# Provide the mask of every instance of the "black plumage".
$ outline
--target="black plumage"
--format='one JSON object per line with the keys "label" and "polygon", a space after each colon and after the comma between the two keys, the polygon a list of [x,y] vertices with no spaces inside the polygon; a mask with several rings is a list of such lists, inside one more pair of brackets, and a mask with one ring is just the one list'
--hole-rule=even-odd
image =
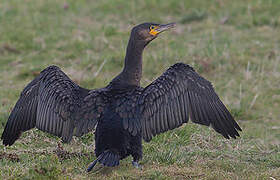
{"label": "black plumage", "polygon": [[145,88],[140,87],[140,81],[142,74],[142,53],[147,44],[157,37],[160,33],[174,26],[174,23],[162,25],[151,23],[144,23],[133,28],[131,34],[127,48],[124,67],[122,72],[112,80],[110,84],[104,88],[93,90],[84,89],[76,84],[56,66],[51,66],[45,69],[31,82],[26,86],[10,115],[1,138],[4,145],[11,145],[20,137],[21,133],[35,127],[43,131],[62,137],[63,142],[69,142],[73,135],[80,136],[92,130],[96,127],[95,140],[96,147],[95,151],[97,158],[89,167],[89,172],[97,162],[107,166],[115,166],[119,164],[119,160],[131,155],[133,156],[133,165],[138,166],[138,162],[142,157],[142,138],[148,142],[156,135],[178,127],[188,122],[189,118],[196,123],[212,127],[226,138],[236,138],[241,129],[217,95],[212,87],[211,83],[196,73],[194,69],[188,65],[182,63],[178,63],[172,66],[157,79]]}

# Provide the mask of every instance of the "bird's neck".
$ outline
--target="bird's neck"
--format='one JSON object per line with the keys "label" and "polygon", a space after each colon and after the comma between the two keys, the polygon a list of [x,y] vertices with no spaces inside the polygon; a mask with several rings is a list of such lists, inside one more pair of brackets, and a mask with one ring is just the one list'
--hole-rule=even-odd
{"label": "bird's neck", "polygon": [[134,41],[131,37],[128,43],[128,45],[126,51],[125,62],[123,70],[112,82],[114,83],[114,82],[118,84],[132,86],[140,86],[140,82],[142,75],[142,57],[143,51],[145,47],[145,43],[140,41]]}

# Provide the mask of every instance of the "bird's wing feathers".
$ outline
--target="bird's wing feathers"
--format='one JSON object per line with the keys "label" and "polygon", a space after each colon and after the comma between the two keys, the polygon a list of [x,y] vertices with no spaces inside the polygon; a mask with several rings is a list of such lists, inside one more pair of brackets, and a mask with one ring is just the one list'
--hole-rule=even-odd
{"label": "bird's wing feathers", "polygon": [[55,135],[59,137],[62,137],[63,141],[68,142],[71,140],[74,127],[74,119],[72,116],[76,109],[79,108],[80,102],[80,94],[83,94],[83,89],[69,79],[69,77],[65,74],[56,66],[52,66],[47,68],[41,72],[41,79],[39,84],[38,99],[37,115],[36,120],[36,127],[41,130]]}
{"label": "bird's wing feathers", "polygon": [[116,106],[117,106],[115,110],[119,115],[122,119],[123,127],[127,130],[134,136],[141,131],[141,123],[138,119],[137,121],[137,101],[141,95],[142,91],[143,88],[138,87],[133,90],[126,92],[128,93],[122,94],[123,97],[118,100],[117,99]]}
{"label": "bird's wing feathers", "polygon": [[[83,104],[84,98],[88,93],[89,91],[80,87],[69,79],[70,78],[56,66],[50,66],[42,71],[39,76],[26,86],[8,119],[6,126],[2,135],[3,143],[5,145],[12,145],[16,139],[18,139],[21,133],[34,127],[36,127],[41,130],[55,135],[61,137],[64,142],[69,142],[72,138],[74,127],[77,126],[77,132],[80,132],[79,128],[80,124],[84,122],[81,117],[77,117],[77,113]],[[83,116],[89,114],[86,108]],[[95,125],[97,121],[92,120],[93,124]]]}
{"label": "bird's wing feathers", "polygon": [[12,145],[16,139],[18,139],[21,134],[22,131],[25,131],[35,127],[36,121],[36,116],[38,100],[38,93],[39,85],[40,77],[38,76],[31,82],[27,85],[21,93],[21,95],[10,115],[6,125],[3,133],[1,139],[3,139],[3,144],[6,145]]}
{"label": "bird's wing feathers", "polygon": [[87,96],[83,99],[81,108],[79,110],[75,115],[75,124],[74,135],[77,136],[81,136],[85,134],[94,129],[100,117],[103,112],[107,102],[107,98],[104,94],[102,89],[97,89],[99,90],[93,90],[89,92]]}
{"label": "bird's wing feathers", "polygon": [[[188,121],[189,116],[193,122],[209,126],[210,125],[218,132],[222,134],[226,138],[239,136],[237,130],[241,129],[221,101],[215,92],[210,82],[198,75],[190,66],[180,63],[178,63],[169,68],[165,73],[139,93],[134,93],[134,99],[130,100],[131,104],[124,109],[120,107],[118,112],[123,119],[124,128],[134,135],[142,129],[142,133],[144,140],[149,141],[155,135],[180,126]],[[89,91],[80,87],[72,81],[56,66],[50,66],[41,72],[40,75],[25,87],[9,118],[1,138],[3,139],[4,145],[12,145],[22,132],[35,127],[60,137],[66,142],[70,141],[73,135],[80,136],[88,132],[94,128],[106,105],[106,96],[102,89]]]}
{"label": "bird's wing feathers", "polygon": [[139,115],[138,119],[142,122],[142,133],[145,141],[150,141],[153,136],[180,126],[184,123],[188,123],[189,116],[193,122],[208,126],[211,125],[218,132],[222,134],[226,138],[239,136],[237,130],[242,130],[235,121],[227,109],[216,94],[210,82],[200,76],[189,66],[182,63],[177,63],[171,67],[162,75],[151,84],[145,88],[139,102]]}

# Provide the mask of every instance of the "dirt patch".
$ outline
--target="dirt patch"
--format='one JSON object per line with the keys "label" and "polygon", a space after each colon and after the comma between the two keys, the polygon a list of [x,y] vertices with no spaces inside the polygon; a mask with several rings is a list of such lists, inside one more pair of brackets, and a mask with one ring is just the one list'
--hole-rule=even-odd
{"label": "dirt patch", "polygon": [[19,162],[20,160],[17,154],[13,153],[9,153],[1,152],[0,155],[0,160],[5,159],[15,162]]}
{"label": "dirt patch", "polygon": [[61,161],[72,158],[73,157],[89,157],[90,155],[90,153],[74,152],[69,152],[63,149],[63,148],[59,143],[57,147],[54,151],[53,149],[53,153],[55,153],[58,157],[60,161]]}
{"label": "dirt patch", "polygon": [[76,152],[69,152],[63,149],[64,148],[60,145],[62,144],[58,144],[56,148],[57,149],[52,150],[36,151],[30,151],[26,150],[22,151],[17,151],[17,153],[10,153],[0,152],[0,160],[3,159],[7,159],[12,161],[17,162],[20,160],[18,155],[17,154],[26,154],[41,155],[45,155],[56,154],[60,161],[67,160],[65,159],[70,159],[74,157],[87,157],[91,156],[92,152],[88,153]]}
{"label": "dirt patch", "polygon": [[4,52],[5,51],[6,51],[10,53],[19,54],[20,52],[20,51],[11,45],[7,43],[5,43],[1,46],[3,47],[0,47],[0,53]]}

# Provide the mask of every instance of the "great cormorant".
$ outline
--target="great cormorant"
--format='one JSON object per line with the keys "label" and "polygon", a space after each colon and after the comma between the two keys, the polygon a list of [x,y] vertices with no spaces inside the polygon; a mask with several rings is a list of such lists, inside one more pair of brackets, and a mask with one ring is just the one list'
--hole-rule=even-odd
{"label": "great cormorant", "polygon": [[210,82],[202,77],[190,66],[182,63],[177,63],[172,66],[151,84],[144,88],[140,87],[140,82],[142,74],[142,53],[147,44],[153,40],[162,32],[175,26],[175,23],[164,24],[144,23],[136,26],[132,29],[126,52],[124,68],[121,73],[112,80],[108,86],[100,89],[90,90],[83,88],[76,84],[63,72],[57,66],[50,66],[45,69],[31,82],[26,86],[10,115],[1,138],[4,145],[11,145],[20,137],[21,133],[35,127],[43,131],[62,137],[62,142],[69,142],[73,136],[81,136],[96,128],[95,139],[95,152],[97,159],[88,167],[89,172],[98,161],[105,166],[118,166],[120,160],[130,155],[133,157],[133,166],[139,167],[138,162],[142,157],[142,138],[148,142],[156,135],[178,127],[187,122],[189,118],[196,123],[212,127],[226,138],[239,136],[237,130],[242,131],[239,126],[216,94]]}

